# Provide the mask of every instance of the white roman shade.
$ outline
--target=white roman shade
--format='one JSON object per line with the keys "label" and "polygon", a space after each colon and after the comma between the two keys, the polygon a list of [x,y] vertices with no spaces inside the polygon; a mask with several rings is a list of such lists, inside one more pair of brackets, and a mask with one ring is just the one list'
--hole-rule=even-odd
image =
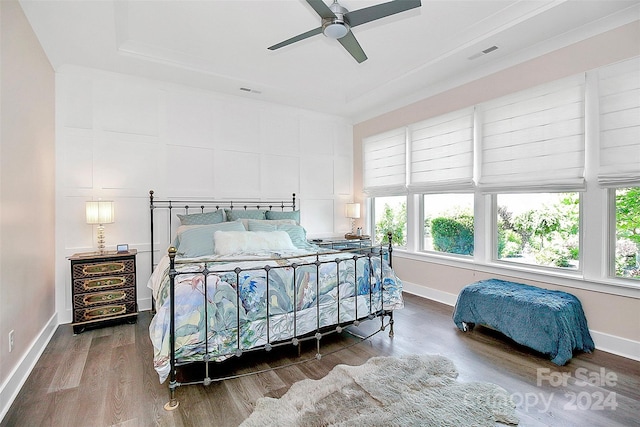
{"label": "white roman shade", "polygon": [[363,150],[364,192],[371,197],[397,195],[406,194],[406,129],[402,128],[363,139]]}
{"label": "white roman shade", "polygon": [[417,193],[426,193],[454,191],[472,191],[474,186],[473,177],[473,120],[474,108],[461,110],[426,120],[409,126],[410,154],[409,191]]}
{"label": "white roman shade", "polygon": [[598,76],[599,112],[600,116],[599,124],[600,128],[598,182],[604,187],[640,185],[640,57],[598,69]]}
{"label": "white roman shade", "polygon": [[584,117],[585,81],[584,74],[553,82],[500,98],[480,105],[481,147],[481,165],[479,186],[485,192],[579,191],[585,189],[584,171],[585,157]]}

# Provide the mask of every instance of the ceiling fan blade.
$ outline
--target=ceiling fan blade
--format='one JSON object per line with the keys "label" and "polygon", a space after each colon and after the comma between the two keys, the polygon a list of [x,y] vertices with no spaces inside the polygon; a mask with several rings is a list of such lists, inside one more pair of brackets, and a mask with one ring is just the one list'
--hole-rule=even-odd
{"label": "ceiling fan blade", "polygon": [[309,5],[313,8],[320,17],[324,19],[327,18],[336,18],[334,12],[325,4],[323,0],[306,0]]}
{"label": "ceiling fan blade", "polygon": [[351,31],[349,31],[346,35],[338,40],[342,45],[353,57],[358,63],[361,63],[367,59],[367,57],[360,45]]}
{"label": "ceiling fan blade", "polygon": [[323,28],[319,27],[314,29],[298,35],[279,43],[272,46],[268,47],[269,50],[275,50],[296,42],[300,41],[305,39],[322,33],[322,29]]}
{"label": "ceiling fan blade", "polygon": [[421,0],[396,0],[349,12],[344,15],[351,28],[359,25],[379,19],[402,12],[421,6]]}

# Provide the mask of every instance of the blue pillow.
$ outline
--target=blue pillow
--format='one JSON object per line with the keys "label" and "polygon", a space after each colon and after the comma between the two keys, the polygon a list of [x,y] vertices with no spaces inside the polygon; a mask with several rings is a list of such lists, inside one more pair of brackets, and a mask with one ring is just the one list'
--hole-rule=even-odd
{"label": "blue pillow", "polygon": [[295,220],[296,224],[300,224],[300,211],[274,211],[270,210],[266,212],[266,220],[273,220],[288,219]]}
{"label": "blue pillow", "polygon": [[190,227],[181,232],[177,237],[177,255],[184,258],[191,258],[215,254],[214,237],[214,233],[219,230],[224,231],[246,231],[241,222],[226,222],[193,227]]}
{"label": "blue pillow", "polygon": [[306,231],[303,227],[298,225],[284,224],[279,224],[276,229],[278,230],[286,231],[289,235],[294,246],[300,249],[309,249],[313,247],[307,240],[306,235]]}
{"label": "blue pillow", "polygon": [[268,221],[250,220],[248,220],[248,231],[277,231],[277,224],[268,224]]}
{"label": "blue pillow", "polygon": [[224,221],[223,213],[222,210],[215,210],[217,211],[193,214],[177,215],[180,220],[181,225],[203,225],[221,223]]}
{"label": "blue pillow", "polygon": [[248,210],[240,208],[236,209],[225,209],[226,216],[228,221],[235,221],[239,219],[249,219],[262,220],[266,219],[265,214],[266,211],[257,209],[253,210]]}

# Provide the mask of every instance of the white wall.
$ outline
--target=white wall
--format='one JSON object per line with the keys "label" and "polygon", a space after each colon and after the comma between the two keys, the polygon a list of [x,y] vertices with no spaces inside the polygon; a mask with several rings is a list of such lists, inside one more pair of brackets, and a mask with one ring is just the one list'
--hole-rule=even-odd
{"label": "white wall", "polygon": [[150,273],[148,191],[153,189],[157,198],[181,196],[216,198],[246,198],[290,200],[292,193],[296,193],[303,226],[307,229],[309,237],[341,234],[349,230],[350,224],[344,216],[344,204],[351,201],[353,192],[353,142],[351,125],[344,119],[262,102],[255,95],[232,97],[162,82],[77,67],[64,67],[56,75],[56,206],[58,213],[56,224],[56,307],[62,323],[71,321],[70,271],[66,257],[76,252],[92,251],[95,246],[95,230],[84,220],[84,201],[94,199],[115,200],[116,222],[105,226],[108,250],[120,242],[138,250],[138,300],[142,309],[150,307],[150,293],[145,286]]}
{"label": "white wall", "polygon": [[[0,361],[0,420],[15,396],[56,326],[54,294],[54,73],[17,1],[2,0],[0,4]],[[14,331],[14,349],[9,352],[9,331]]]}

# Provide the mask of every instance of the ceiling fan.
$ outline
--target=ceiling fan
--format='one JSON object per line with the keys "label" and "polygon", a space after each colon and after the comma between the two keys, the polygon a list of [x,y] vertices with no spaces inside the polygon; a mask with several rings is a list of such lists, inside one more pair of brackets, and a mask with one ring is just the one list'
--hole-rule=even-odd
{"label": "ceiling fan", "polygon": [[359,64],[368,58],[350,29],[351,28],[376,20],[421,6],[421,0],[395,0],[364,8],[350,12],[335,0],[329,7],[322,0],[305,0],[321,18],[321,26],[269,47],[268,50],[275,50],[321,33],[330,38],[337,39]]}

